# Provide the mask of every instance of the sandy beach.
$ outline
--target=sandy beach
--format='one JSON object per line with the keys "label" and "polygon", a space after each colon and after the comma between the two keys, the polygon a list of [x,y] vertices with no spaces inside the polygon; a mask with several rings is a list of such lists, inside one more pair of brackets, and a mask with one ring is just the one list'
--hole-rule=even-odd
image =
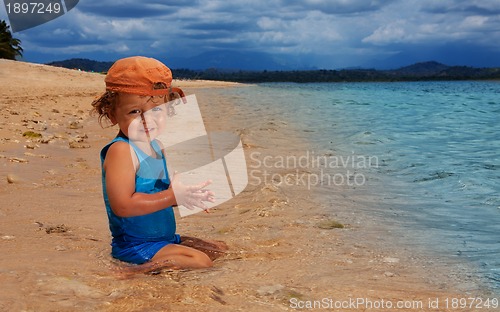
{"label": "sandy beach", "polygon": [[[216,260],[213,268],[205,270],[163,271],[158,274],[138,274],[125,278],[121,273],[127,266],[110,257],[110,236],[101,190],[100,149],[116,135],[117,127],[101,128],[95,116],[89,116],[92,100],[104,91],[104,75],[0,59],[0,282],[3,286],[0,295],[0,311],[292,311],[302,308],[327,309],[339,311],[397,311],[396,304],[403,304],[407,311],[475,311],[469,307],[463,309],[451,306],[451,299],[484,296],[479,286],[460,275],[451,274],[425,256],[392,246],[389,240],[383,249],[375,240],[377,236],[386,236],[386,229],[370,223],[367,217],[356,216],[356,222],[343,212],[335,216],[327,214],[324,206],[303,186],[252,183],[237,197],[213,209],[210,214],[199,214],[177,219],[178,231],[181,235],[224,241],[229,247],[227,254]],[[247,155],[257,152],[262,156],[288,155],[300,150],[307,150],[307,143],[296,137],[293,127],[283,120],[267,119],[264,113],[234,106],[234,99],[217,96],[217,89],[239,86],[233,83],[206,81],[174,81],[188,94],[196,94],[208,130],[228,131],[240,135]],[[349,209],[348,202],[342,202],[337,209],[344,212]],[[335,221],[341,223],[344,228],[337,228]]]}

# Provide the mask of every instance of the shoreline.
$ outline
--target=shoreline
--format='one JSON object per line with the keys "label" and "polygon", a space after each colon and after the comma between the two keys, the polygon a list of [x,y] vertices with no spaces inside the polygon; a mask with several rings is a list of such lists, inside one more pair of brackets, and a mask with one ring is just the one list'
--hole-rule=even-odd
{"label": "shoreline", "polygon": [[[188,271],[164,271],[158,275],[136,275],[129,279],[121,279],[117,273],[121,264],[110,258],[110,236],[101,191],[99,151],[116,133],[116,128],[100,129],[96,117],[88,117],[91,100],[104,91],[103,75],[4,61],[0,61],[1,70],[0,85],[2,97],[0,164],[2,180],[0,184],[1,250],[6,257],[0,260],[0,279],[6,287],[0,298],[0,310],[72,311],[76,309],[110,311],[129,309],[158,311],[177,310],[233,311],[240,309],[251,311],[272,311],[295,310],[290,304],[329,298],[342,301],[357,298],[365,298],[378,302],[384,300],[393,302],[413,300],[428,305],[423,311],[438,311],[428,306],[430,298],[456,298],[465,296],[454,285],[436,281],[432,267],[422,267],[419,260],[389,251],[374,249],[362,226],[349,222],[344,230],[330,227],[328,221],[344,222],[329,210],[330,203],[318,203],[306,188],[269,185],[250,185],[237,197],[215,208],[211,214],[200,214],[177,219],[179,234],[225,241],[230,247],[228,254],[216,261],[213,269]],[[186,94],[196,93],[208,130],[235,132],[241,136],[246,154],[260,151],[262,156],[292,154],[312,147],[292,134],[296,130],[280,117],[263,118],[263,112],[234,105],[238,97],[223,97],[214,86],[233,86],[218,83],[177,81],[179,86],[185,88]],[[41,133],[46,143],[22,135],[28,131]],[[349,211],[349,201],[342,201],[344,211]],[[439,311],[461,311],[440,306]],[[6,182],[9,174],[13,183]]]}

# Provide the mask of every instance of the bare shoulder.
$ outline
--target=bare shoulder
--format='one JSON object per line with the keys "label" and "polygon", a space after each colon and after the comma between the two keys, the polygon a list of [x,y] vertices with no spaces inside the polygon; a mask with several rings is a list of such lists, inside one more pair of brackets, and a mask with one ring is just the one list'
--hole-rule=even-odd
{"label": "bare shoulder", "polygon": [[106,156],[104,162],[104,166],[105,170],[110,166],[115,166],[121,167],[132,164],[137,168],[138,161],[133,149],[127,142],[120,141],[112,144],[107,151]]}
{"label": "bare shoulder", "polygon": [[112,144],[111,145],[108,149],[107,153],[106,154],[105,161],[116,158],[129,158],[131,153],[131,149],[129,144],[127,142],[119,141]]}

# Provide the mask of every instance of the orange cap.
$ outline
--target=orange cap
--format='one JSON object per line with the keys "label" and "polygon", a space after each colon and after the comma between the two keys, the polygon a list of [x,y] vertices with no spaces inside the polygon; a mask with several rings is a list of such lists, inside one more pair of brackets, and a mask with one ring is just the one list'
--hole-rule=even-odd
{"label": "orange cap", "polygon": [[134,56],[118,60],[110,68],[105,78],[106,90],[145,96],[154,96],[167,94],[171,91],[172,73],[170,69],[162,63],[156,59],[139,56]]}

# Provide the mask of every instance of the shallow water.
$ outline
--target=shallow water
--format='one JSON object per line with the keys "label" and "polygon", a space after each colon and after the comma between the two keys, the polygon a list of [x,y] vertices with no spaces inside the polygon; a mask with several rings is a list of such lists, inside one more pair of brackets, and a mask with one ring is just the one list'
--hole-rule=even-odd
{"label": "shallow water", "polygon": [[224,90],[228,95],[237,98],[236,104],[251,106],[253,111],[267,114],[279,122],[288,122],[299,130],[297,135],[311,143],[311,150],[301,152],[302,160],[270,159],[266,166],[280,166],[307,172],[301,181],[329,201],[355,197],[356,211],[386,224],[393,231],[405,248],[426,250],[440,256],[440,261],[458,261],[470,265],[467,274],[479,277],[494,289],[500,289],[500,126],[500,82],[488,82],[463,81],[459,82],[346,83],[326,84],[263,84],[248,88],[237,88]]}

